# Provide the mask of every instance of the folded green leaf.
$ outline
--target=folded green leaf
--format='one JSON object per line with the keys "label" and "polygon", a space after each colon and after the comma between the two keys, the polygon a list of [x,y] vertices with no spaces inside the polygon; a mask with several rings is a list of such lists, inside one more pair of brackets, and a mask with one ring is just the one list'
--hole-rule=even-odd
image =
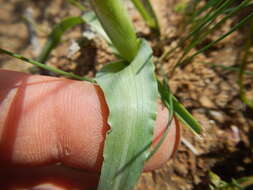
{"label": "folded green leaf", "polygon": [[[167,84],[168,83],[162,83],[159,81],[158,83],[159,87],[159,91],[162,99],[167,108],[173,107],[173,110],[174,112],[181,122],[182,122],[189,128],[194,132],[197,134],[200,134],[201,132],[201,126],[199,123],[187,110],[171,93]],[[171,97],[172,95],[172,101],[169,101]]]}
{"label": "folded green leaf", "polygon": [[111,128],[107,135],[104,150],[104,160],[98,190],[131,190],[137,181],[142,171],[145,161],[148,157],[149,153],[149,148],[152,143],[153,130],[156,118],[156,101],[158,97],[158,91],[157,84],[154,73],[154,66],[151,61],[152,50],[149,47],[146,42],[142,41],[140,49],[137,55],[130,65],[127,66],[122,62],[113,63],[109,64],[97,74],[96,80],[103,90],[110,112],[108,122]]}
{"label": "folded green leaf", "polygon": [[82,17],[85,21],[91,28],[91,30],[99,35],[106,41],[112,52],[114,54],[119,57],[121,56],[115,47],[112,43],[110,39],[106,33],[105,32],[101,24],[96,15],[93,11],[88,11],[90,12],[86,12]]}
{"label": "folded green leaf", "polygon": [[105,40],[106,40],[107,43],[112,44],[111,40],[109,38],[105,32],[102,26],[101,25],[101,24],[96,15],[93,11],[89,11],[85,13],[82,17],[83,20],[90,26],[92,30],[98,34]]}

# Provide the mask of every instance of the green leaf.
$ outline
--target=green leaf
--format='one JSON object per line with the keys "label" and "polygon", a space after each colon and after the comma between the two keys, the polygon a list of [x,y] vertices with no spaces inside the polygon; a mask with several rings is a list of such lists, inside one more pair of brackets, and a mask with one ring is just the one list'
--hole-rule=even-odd
{"label": "green leaf", "polygon": [[122,3],[122,0],[89,0],[90,4],[91,4],[105,31],[110,38],[112,42],[124,60],[126,60],[130,62],[134,59],[138,51],[139,47],[139,40],[138,40],[133,26]]}
{"label": "green leaf", "polygon": [[137,55],[130,65],[126,66],[123,61],[109,64],[97,74],[96,79],[97,82],[103,90],[110,112],[108,122],[111,128],[107,135],[104,150],[104,160],[98,190],[129,190],[133,188],[137,181],[142,171],[145,161],[149,155],[149,148],[152,143],[153,131],[156,118],[157,106],[156,102],[158,97],[158,91],[157,84],[154,73],[154,66],[151,60],[152,51],[145,41],[142,41],[140,45],[140,49]]}
{"label": "green leaf", "polygon": [[[159,81],[158,83],[159,87],[159,91],[162,99],[166,107],[170,108],[172,107],[174,112],[179,120],[182,122],[190,129],[196,134],[200,134],[201,132],[201,128],[202,128],[198,121],[190,114],[187,110],[171,93],[168,86],[166,82],[162,83]],[[172,101],[170,99],[172,95]]]}
{"label": "green leaf", "polygon": [[142,16],[145,21],[150,28],[150,29],[154,31],[158,34],[160,34],[160,30],[158,21],[156,15],[154,11],[151,3],[150,0],[131,0],[132,2],[135,6],[139,12]]}
{"label": "green leaf", "polygon": [[23,61],[26,62],[27,62],[36,66],[44,69],[55,73],[61,75],[79,80],[89,81],[90,82],[95,83],[95,81],[94,80],[89,78],[83,77],[76,75],[73,73],[66,72],[62,70],[52,67],[49,66],[39,62],[22,56],[23,55],[16,54],[10,51],[0,48],[0,54],[2,53]]}
{"label": "green leaf", "polygon": [[100,36],[106,41],[108,45],[111,49],[112,53],[119,57],[121,56],[115,47],[112,43],[110,39],[104,30],[101,24],[96,15],[93,11],[88,11],[90,12],[86,12],[82,17],[85,21],[91,28],[92,31],[96,33]]}
{"label": "green leaf", "polygon": [[253,108],[253,100],[249,99],[251,98],[246,95],[244,84],[244,76],[248,63],[249,55],[250,57],[251,53],[250,50],[253,44],[253,20],[251,20],[251,22],[249,24],[249,28],[248,33],[246,36],[248,37],[245,43],[242,54],[240,62],[240,65],[238,78],[239,92],[241,100],[247,105],[251,108]]}
{"label": "green leaf", "polygon": [[66,18],[60,22],[60,23],[55,26],[50,34],[46,43],[40,54],[36,60],[41,63],[45,63],[48,58],[49,55],[52,50],[53,49],[58,45],[64,32],[69,29],[79,24],[81,24],[85,22],[82,18],[83,17],[76,16],[78,17],[70,17]]}
{"label": "green leaf", "polygon": [[173,99],[174,111],[177,117],[189,128],[194,132],[197,134],[201,134],[201,125],[199,123],[187,110],[176,98],[176,97],[173,96]]}
{"label": "green leaf", "polygon": [[49,35],[48,39],[40,54],[36,60],[41,63],[45,63],[48,58],[49,55],[54,48],[60,43],[62,35],[68,30],[76,26],[76,25],[85,23],[89,25],[94,32],[95,32],[103,38],[109,45],[112,49],[113,53],[118,54],[118,53],[111,43],[111,41],[103,29],[97,17],[93,11],[87,11],[86,13],[81,16],[71,17],[69,17],[64,19],[54,27],[52,31]]}
{"label": "green leaf", "polygon": [[[227,71],[240,72],[240,68],[233,66],[228,66],[221,64],[217,64],[205,62],[200,62],[200,64],[204,64],[208,65],[212,67],[218,67],[225,71]],[[247,75],[253,76],[253,72],[252,71],[248,71],[246,70],[245,69],[244,74]]]}
{"label": "green leaf", "polygon": [[[157,80],[158,84],[158,88],[161,99],[164,104],[169,111],[168,114],[168,118],[169,118],[164,132],[160,139],[154,148],[153,147],[148,158],[149,159],[156,153],[164,141],[168,134],[170,130],[172,121],[173,121],[174,111],[174,106],[172,100],[173,102],[173,97],[172,93],[171,93],[169,88],[162,88],[164,87],[159,80]],[[167,84],[166,87],[168,87]]]}
{"label": "green leaf", "polygon": [[67,0],[68,2],[69,3],[78,8],[82,11],[86,11],[84,10],[88,9],[77,0]]}
{"label": "green leaf", "polygon": [[93,11],[89,11],[85,13],[82,17],[83,20],[90,26],[92,30],[101,36],[107,43],[112,44],[111,40],[109,38],[105,32],[101,24],[96,15]]}
{"label": "green leaf", "polygon": [[225,38],[234,32],[249,21],[249,20],[253,18],[253,12],[251,13],[242,19],[241,19],[239,23],[238,23],[234,26],[227,32],[219,37],[219,38],[208,44],[204,47],[199,50],[191,56],[190,55],[190,59],[191,59],[197,55],[203,52]]}

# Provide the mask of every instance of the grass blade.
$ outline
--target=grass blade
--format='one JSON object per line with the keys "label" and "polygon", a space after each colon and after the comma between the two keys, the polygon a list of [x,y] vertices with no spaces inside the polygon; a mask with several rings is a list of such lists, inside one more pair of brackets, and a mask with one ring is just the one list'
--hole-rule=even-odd
{"label": "grass blade", "polygon": [[[212,22],[219,14],[223,12],[222,10],[216,15],[215,16],[212,21],[208,23],[207,26],[202,29],[201,28],[198,32],[197,30],[198,35],[193,35],[193,39],[190,42],[188,46],[184,49],[184,53],[183,54],[179,60],[176,65],[180,65],[182,61],[185,57],[190,51],[192,48],[196,47],[196,45],[200,43],[206,38],[208,34],[212,33],[214,31],[223,24],[226,23],[224,22],[236,13],[236,12],[240,10],[252,0],[246,0],[244,1],[232,11],[227,15],[223,18],[216,24],[213,27],[209,28],[209,27],[212,23]],[[227,4],[227,6],[229,5],[231,4]],[[201,26],[201,23],[200,24]]]}
{"label": "grass blade", "polygon": [[[169,86],[165,86],[158,80],[157,79],[159,93],[161,97],[161,99],[163,103],[169,111],[168,113],[169,115],[168,124],[167,122],[166,128],[161,138],[154,148],[152,148],[148,158],[149,159],[157,152],[159,148],[162,144],[167,136],[169,132],[171,124],[173,119],[174,113],[173,96],[169,88],[163,88]],[[165,81],[164,82],[165,84]]]}
{"label": "grass blade", "polygon": [[79,76],[72,73],[69,73],[59,69],[52,67],[46,65],[37,61],[21,56],[23,55],[16,54],[4,49],[0,48],[0,53],[3,53],[13,57],[21,60],[32,64],[38,67],[42,68],[46,70],[48,70],[57,74],[62,75],[66,77],[74,78],[74,79],[87,81],[95,83],[93,82],[96,82],[92,79],[91,79],[84,77]]}
{"label": "grass blade", "polygon": [[[159,91],[162,99],[166,106],[167,108],[168,106],[170,110],[172,106],[173,108],[173,110],[179,120],[184,123],[184,124],[196,134],[201,134],[201,128],[202,128],[198,121],[190,114],[187,110],[171,93],[167,84],[167,82],[163,82],[162,84],[159,80],[158,85],[159,83]],[[171,101],[170,102],[170,97],[173,100]]]}
{"label": "grass blade", "polygon": [[223,13],[224,9],[225,9],[233,3],[233,0],[226,0],[221,6],[214,10],[212,9],[204,16],[200,18],[199,19],[198,24],[192,28],[192,31],[182,40],[184,41],[189,39],[190,37],[195,36],[209,23],[213,21],[218,16],[222,13]]}
{"label": "grass blade", "polygon": [[[205,63],[201,63],[199,64],[204,64],[208,65],[212,67],[219,67],[224,70],[227,71],[225,70],[229,71],[240,72],[240,68],[231,66],[227,66],[222,64]],[[253,76],[253,72],[251,71],[246,71],[245,69],[244,74],[247,75]]]}
{"label": "grass blade", "polygon": [[99,21],[93,11],[89,11],[82,15],[83,16],[70,17],[63,19],[60,23],[55,26],[50,34],[46,43],[37,59],[36,59],[38,62],[45,63],[49,56],[51,52],[60,42],[62,35],[68,30],[72,28],[77,25],[85,23],[89,25],[94,32],[95,32],[103,38],[111,47],[116,54],[117,52],[113,46],[109,38],[103,29]]}
{"label": "grass blade", "polygon": [[84,5],[83,5],[77,0],[67,0],[68,2],[69,3],[78,8],[82,11],[84,11],[88,8],[84,7]]}
{"label": "grass blade", "polygon": [[[188,19],[188,25],[190,25],[190,30],[186,36],[180,39],[176,47],[170,50],[164,52],[162,56],[160,57],[159,62],[161,62],[170,55],[177,49],[190,39],[193,38],[189,44],[184,50],[183,54],[179,59],[176,65],[182,64],[181,63],[190,51],[193,46],[200,40],[199,36],[203,33],[207,33],[205,32],[208,31],[208,26],[210,26],[214,20],[215,19],[225,11],[234,1],[232,0],[221,1],[219,0],[209,0],[205,5],[205,6],[197,10],[193,14],[192,18]],[[200,16],[200,14],[206,12],[204,11],[208,11],[204,16]],[[207,10],[210,9],[209,11]]]}
{"label": "grass blade", "polygon": [[41,63],[45,63],[48,58],[49,55],[52,50],[53,49],[58,45],[64,32],[71,28],[79,24],[85,23],[84,22],[83,18],[78,16],[76,17],[70,17],[63,19],[60,23],[55,26],[50,34],[46,43],[40,54],[37,58],[36,60]]}
{"label": "grass blade", "polygon": [[221,36],[219,38],[208,44],[204,47],[202,48],[192,55],[188,57],[182,61],[178,62],[175,67],[176,68],[177,66],[185,64],[190,62],[190,60],[191,60],[196,56],[201,53],[202,53],[208,49],[222,40],[234,32],[239,28],[249,21],[252,17],[253,19],[253,12],[251,13],[244,18],[237,24],[231,28],[232,29]]}
{"label": "grass blade", "polygon": [[[183,54],[176,65],[179,65],[185,57],[190,51],[190,50],[205,38],[205,36],[209,34],[212,30],[207,28],[211,25],[215,18],[216,18],[221,14],[222,14],[225,9],[233,3],[233,0],[227,0],[219,7],[216,8],[218,9],[214,9],[214,7],[204,16],[198,19],[198,21],[195,21],[197,23],[195,27],[193,21],[192,25],[193,25],[192,33],[191,31],[190,34],[183,39],[185,40],[189,40],[192,36],[193,38],[189,44],[185,49],[184,47],[184,52]],[[222,24],[222,22],[225,22],[225,20],[219,23]],[[212,6],[210,5],[207,3],[208,6]]]}
{"label": "grass blade", "polygon": [[190,129],[196,134],[201,134],[202,127],[201,126],[199,123],[187,110],[176,98],[176,97],[173,96],[173,99],[174,111],[176,115],[179,119],[182,122]]}
{"label": "grass blade", "polygon": [[160,29],[157,17],[154,11],[151,2],[150,4],[150,0],[131,0],[132,2],[135,6],[144,19],[147,24],[150,28],[150,29],[154,31],[159,35],[160,33]]}
{"label": "grass blade", "polygon": [[109,107],[110,113],[108,121],[111,127],[111,131],[107,134],[104,151],[104,159],[98,190],[131,190],[137,181],[142,171],[145,161],[148,157],[149,153],[149,148],[152,143],[153,132],[156,116],[156,102],[158,95],[157,83],[154,74],[154,66],[151,61],[152,50],[149,47],[146,42],[142,42],[139,52],[131,64],[127,66],[122,62],[113,63],[106,66],[101,72],[97,74],[96,80],[103,90],[105,94],[106,101]]}
{"label": "grass blade", "polygon": [[245,71],[248,63],[247,61],[250,54],[250,48],[252,47],[253,43],[253,20],[251,20],[250,27],[250,29],[248,33],[248,38],[243,49],[243,54],[242,59],[240,65],[238,79],[238,84],[240,89],[239,90],[240,97],[243,102],[250,107],[253,108],[253,100],[251,100],[246,96],[245,92],[245,88],[243,82]]}

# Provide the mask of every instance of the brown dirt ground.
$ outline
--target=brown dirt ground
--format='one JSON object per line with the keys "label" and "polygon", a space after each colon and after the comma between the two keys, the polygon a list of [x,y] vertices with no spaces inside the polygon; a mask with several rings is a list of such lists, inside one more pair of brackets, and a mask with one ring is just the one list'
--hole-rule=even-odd
{"label": "brown dirt ground", "polygon": [[[170,85],[175,95],[201,123],[204,129],[201,137],[194,136],[189,130],[183,128],[183,138],[195,148],[198,153],[194,153],[182,142],[175,157],[160,169],[152,172],[143,174],[135,190],[173,190],[208,189],[208,171],[212,170],[224,179],[228,180],[244,176],[253,175],[253,155],[252,151],[253,135],[253,111],[247,107],[240,101],[238,93],[237,76],[235,72],[224,71],[218,68],[213,68],[201,63],[208,62],[230,66],[238,64],[239,53],[242,47],[244,38],[244,30],[233,34],[222,42],[195,58],[193,62],[185,67],[177,69],[175,74],[170,79]],[[66,16],[80,15],[81,11],[61,0],[48,1],[30,0],[0,0],[0,46],[28,57],[34,57],[38,55],[37,49],[42,47],[52,26]],[[72,41],[80,37],[84,27],[76,27],[63,36],[63,42],[51,54],[48,64],[56,66],[66,71],[70,71],[82,75],[92,76],[105,63],[114,59],[103,42],[97,37],[85,43],[83,48],[76,55],[68,57],[68,49]],[[179,40],[181,35],[180,31],[182,16],[174,12],[173,8],[177,0],[152,0],[160,21],[162,30],[162,37],[160,41],[152,35],[136,11],[128,3],[128,8],[139,35],[148,39],[152,44],[155,54],[158,58],[165,49],[169,49]],[[6,56],[0,55],[0,68],[26,72],[31,72],[31,65],[18,61]],[[40,46],[32,46],[27,26],[22,16],[26,10],[32,10],[32,17],[38,25],[36,38]],[[171,67],[176,61],[181,51],[180,49],[174,56],[162,63],[163,70],[170,71]],[[212,40],[231,26],[236,20],[229,20],[226,24],[207,40]],[[245,84],[248,90],[248,95],[252,97],[253,93],[252,79],[246,77]]]}

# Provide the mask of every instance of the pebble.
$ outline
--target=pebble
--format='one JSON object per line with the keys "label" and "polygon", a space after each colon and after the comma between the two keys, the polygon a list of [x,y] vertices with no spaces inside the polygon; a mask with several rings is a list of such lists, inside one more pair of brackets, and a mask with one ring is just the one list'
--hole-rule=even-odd
{"label": "pebble", "polygon": [[212,110],[209,112],[212,117],[217,121],[221,123],[224,122],[225,118],[223,114],[220,112],[218,111],[214,111]]}
{"label": "pebble", "polygon": [[201,96],[199,100],[201,104],[201,105],[207,108],[214,108],[215,107],[213,102],[206,96],[202,96],[202,98]]}

